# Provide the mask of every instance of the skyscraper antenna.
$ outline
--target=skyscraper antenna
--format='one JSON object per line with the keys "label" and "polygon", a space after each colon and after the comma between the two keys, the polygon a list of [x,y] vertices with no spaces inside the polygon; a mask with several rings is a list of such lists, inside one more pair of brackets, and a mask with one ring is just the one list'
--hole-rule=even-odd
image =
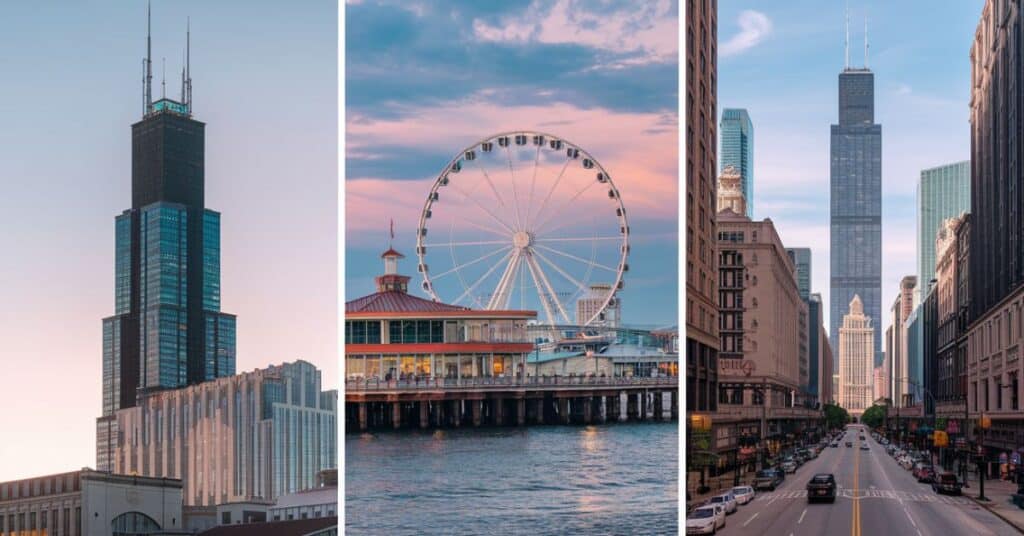
{"label": "skyscraper antenna", "polygon": [[186,49],[185,76],[185,88],[184,103],[191,115],[192,97],[192,83],[190,73],[190,17],[187,17]]}
{"label": "skyscraper antenna", "polygon": [[162,96],[161,94],[162,99],[166,99],[166,59],[164,56],[162,59]]}
{"label": "skyscraper antenna", "polygon": [[868,52],[869,48],[868,35],[868,21],[867,16],[865,16],[864,25],[864,68],[867,69],[868,67]]}
{"label": "skyscraper antenna", "polygon": [[845,63],[844,68],[849,70],[849,12],[848,1],[846,5],[845,18],[845,40],[844,44],[845,48]]}
{"label": "skyscraper antenna", "polygon": [[151,55],[151,2],[147,2],[147,51],[145,63],[145,82],[144,87],[145,111],[146,115],[152,111],[152,89],[151,84],[152,80]]}

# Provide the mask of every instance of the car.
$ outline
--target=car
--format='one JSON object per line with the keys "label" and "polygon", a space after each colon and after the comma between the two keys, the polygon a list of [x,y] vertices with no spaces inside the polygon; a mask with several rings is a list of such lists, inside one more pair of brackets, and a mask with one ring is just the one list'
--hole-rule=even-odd
{"label": "car", "polygon": [[926,467],[929,467],[929,464],[922,462],[916,462],[913,466],[911,470],[912,474],[915,478],[918,477],[920,470]]}
{"label": "car", "polygon": [[962,484],[958,479],[955,473],[949,472],[942,472],[935,475],[931,484],[933,491],[939,494],[946,493],[957,495],[962,494]]}
{"label": "car", "polygon": [[731,489],[732,492],[738,504],[745,505],[751,502],[756,497],[756,491],[750,486],[738,486]]}
{"label": "car", "polygon": [[926,466],[917,471],[916,477],[918,482],[929,483],[933,482],[935,477],[935,472],[933,466]]}
{"label": "car", "polygon": [[832,448],[838,448],[839,444],[838,442],[834,442],[830,444],[831,449]]}
{"label": "car", "polygon": [[720,505],[707,505],[696,508],[686,519],[686,534],[716,534],[719,528],[724,528],[726,523],[726,515],[724,507]]}
{"label": "car", "polygon": [[869,451],[870,449],[867,443],[863,443],[863,441],[860,445],[860,450],[865,451]]}
{"label": "car", "polygon": [[755,478],[753,487],[757,490],[767,489],[774,491],[777,487],[783,483],[784,476],[782,476],[782,472],[774,469],[765,469],[758,472]]}
{"label": "car", "polygon": [[845,444],[846,447],[852,447],[852,441],[846,441]]}
{"label": "car", "polygon": [[709,504],[715,505],[716,504],[720,504],[724,506],[727,514],[731,514],[737,511],[738,505],[734,495],[729,491],[713,497],[709,500]]}
{"label": "car", "polygon": [[791,460],[786,460],[781,465],[782,470],[786,473],[795,473],[797,468],[797,464]]}
{"label": "car", "polygon": [[836,483],[834,474],[828,473],[820,473],[814,475],[807,485],[807,498],[809,503],[818,500],[827,500],[834,503],[836,498]]}

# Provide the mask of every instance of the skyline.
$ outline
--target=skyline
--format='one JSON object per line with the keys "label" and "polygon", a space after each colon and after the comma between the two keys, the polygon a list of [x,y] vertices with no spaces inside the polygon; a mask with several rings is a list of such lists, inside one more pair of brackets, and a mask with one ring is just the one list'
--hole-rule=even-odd
{"label": "skyline", "polygon": [[[17,73],[0,92],[0,113],[6,121],[0,152],[0,174],[23,179],[5,182],[7,194],[0,203],[5,232],[0,245],[14,259],[1,270],[6,300],[0,332],[8,342],[4,363],[19,374],[7,393],[32,412],[6,413],[4,424],[34,439],[30,442],[7,442],[0,451],[0,481],[94,465],[95,416],[100,414],[101,319],[113,311],[114,218],[130,203],[131,124],[142,118],[141,58],[145,55],[145,4],[106,11],[66,2],[58,7],[5,6],[0,21],[0,44],[25,53],[5,58],[5,72]],[[325,385],[337,385],[336,289],[337,39],[335,3],[325,1],[299,9],[267,2],[245,3],[246,18],[236,17],[243,3],[153,3],[153,100],[160,98],[163,57],[167,57],[168,97],[176,99],[187,15],[191,17],[193,99],[196,119],[207,124],[207,205],[221,213],[223,309],[238,314],[238,372],[304,358],[323,370]],[[271,33],[282,37],[279,43],[259,38]],[[286,98],[289,106],[266,106]],[[68,396],[80,403],[67,406]]]}
{"label": "skyline", "polygon": [[[757,133],[756,165],[758,217],[771,217],[787,247],[811,247],[815,261],[811,288],[829,301],[829,248],[818,239],[828,234],[829,124],[837,122],[837,76],[844,67],[844,3],[827,6],[805,1],[770,5],[748,1],[723,3],[720,7],[719,109],[737,107],[749,109]],[[915,190],[922,170],[967,159],[970,151],[968,115],[970,66],[968,54],[983,2],[947,2],[923,12],[914,5],[867,1],[850,3],[850,66],[863,65],[862,53],[864,16],[868,17],[869,43],[869,66],[875,76],[875,121],[884,127],[882,158],[882,327],[891,322],[887,312],[896,295],[901,276],[917,273],[915,246]],[[799,15],[813,9],[824,14],[812,23]],[[826,304],[826,327],[832,323]],[[834,348],[837,334],[828,334]],[[938,27],[940,39],[933,38]]]}
{"label": "skyline", "polygon": [[660,2],[635,11],[620,2],[599,6],[533,2],[527,10],[519,6],[482,6],[469,2],[446,2],[427,6],[368,1],[347,4],[346,224],[346,301],[373,292],[373,276],[380,274],[379,255],[387,246],[390,219],[395,219],[394,247],[408,256],[399,271],[416,277],[414,294],[422,296],[414,262],[416,223],[433,180],[453,155],[476,140],[504,131],[539,130],[561,137],[592,153],[612,177],[630,214],[631,250],[622,301],[626,324],[676,325],[678,316],[677,292],[678,130],[677,2]]}

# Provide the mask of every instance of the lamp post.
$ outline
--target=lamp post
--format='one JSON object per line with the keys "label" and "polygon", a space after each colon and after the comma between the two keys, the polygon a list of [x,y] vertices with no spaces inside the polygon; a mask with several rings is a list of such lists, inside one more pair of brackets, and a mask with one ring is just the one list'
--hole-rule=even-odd
{"label": "lamp post", "polygon": [[991,426],[991,421],[989,417],[983,413],[982,413],[979,419],[979,423],[978,425],[980,434],[979,439],[979,496],[976,498],[980,501],[986,501],[990,500],[984,495],[984,487],[986,464],[984,452],[984,431]]}

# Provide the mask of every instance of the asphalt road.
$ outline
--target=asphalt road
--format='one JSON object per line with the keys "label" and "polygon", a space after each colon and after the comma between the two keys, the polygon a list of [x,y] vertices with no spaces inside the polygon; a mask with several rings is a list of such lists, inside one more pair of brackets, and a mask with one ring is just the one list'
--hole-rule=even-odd
{"label": "asphalt road", "polygon": [[[861,451],[855,427],[846,433],[838,448],[826,447],[819,456],[800,467],[795,474],[788,474],[784,483],[775,492],[761,491],[752,502],[738,508],[737,512],[728,516],[726,527],[718,532],[724,536],[743,535],[758,536],[769,535],[809,536],[830,535],[873,536],[894,535],[905,536],[1002,535],[1018,535],[1016,530],[966,497],[934,494],[929,484],[918,483],[909,471],[903,470],[868,433],[863,434],[870,450]],[[817,473],[834,473],[838,487],[836,503],[808,503],[806,497],[806,483]],[[845,448],[845,440],[852,440],[854,446]]]}

